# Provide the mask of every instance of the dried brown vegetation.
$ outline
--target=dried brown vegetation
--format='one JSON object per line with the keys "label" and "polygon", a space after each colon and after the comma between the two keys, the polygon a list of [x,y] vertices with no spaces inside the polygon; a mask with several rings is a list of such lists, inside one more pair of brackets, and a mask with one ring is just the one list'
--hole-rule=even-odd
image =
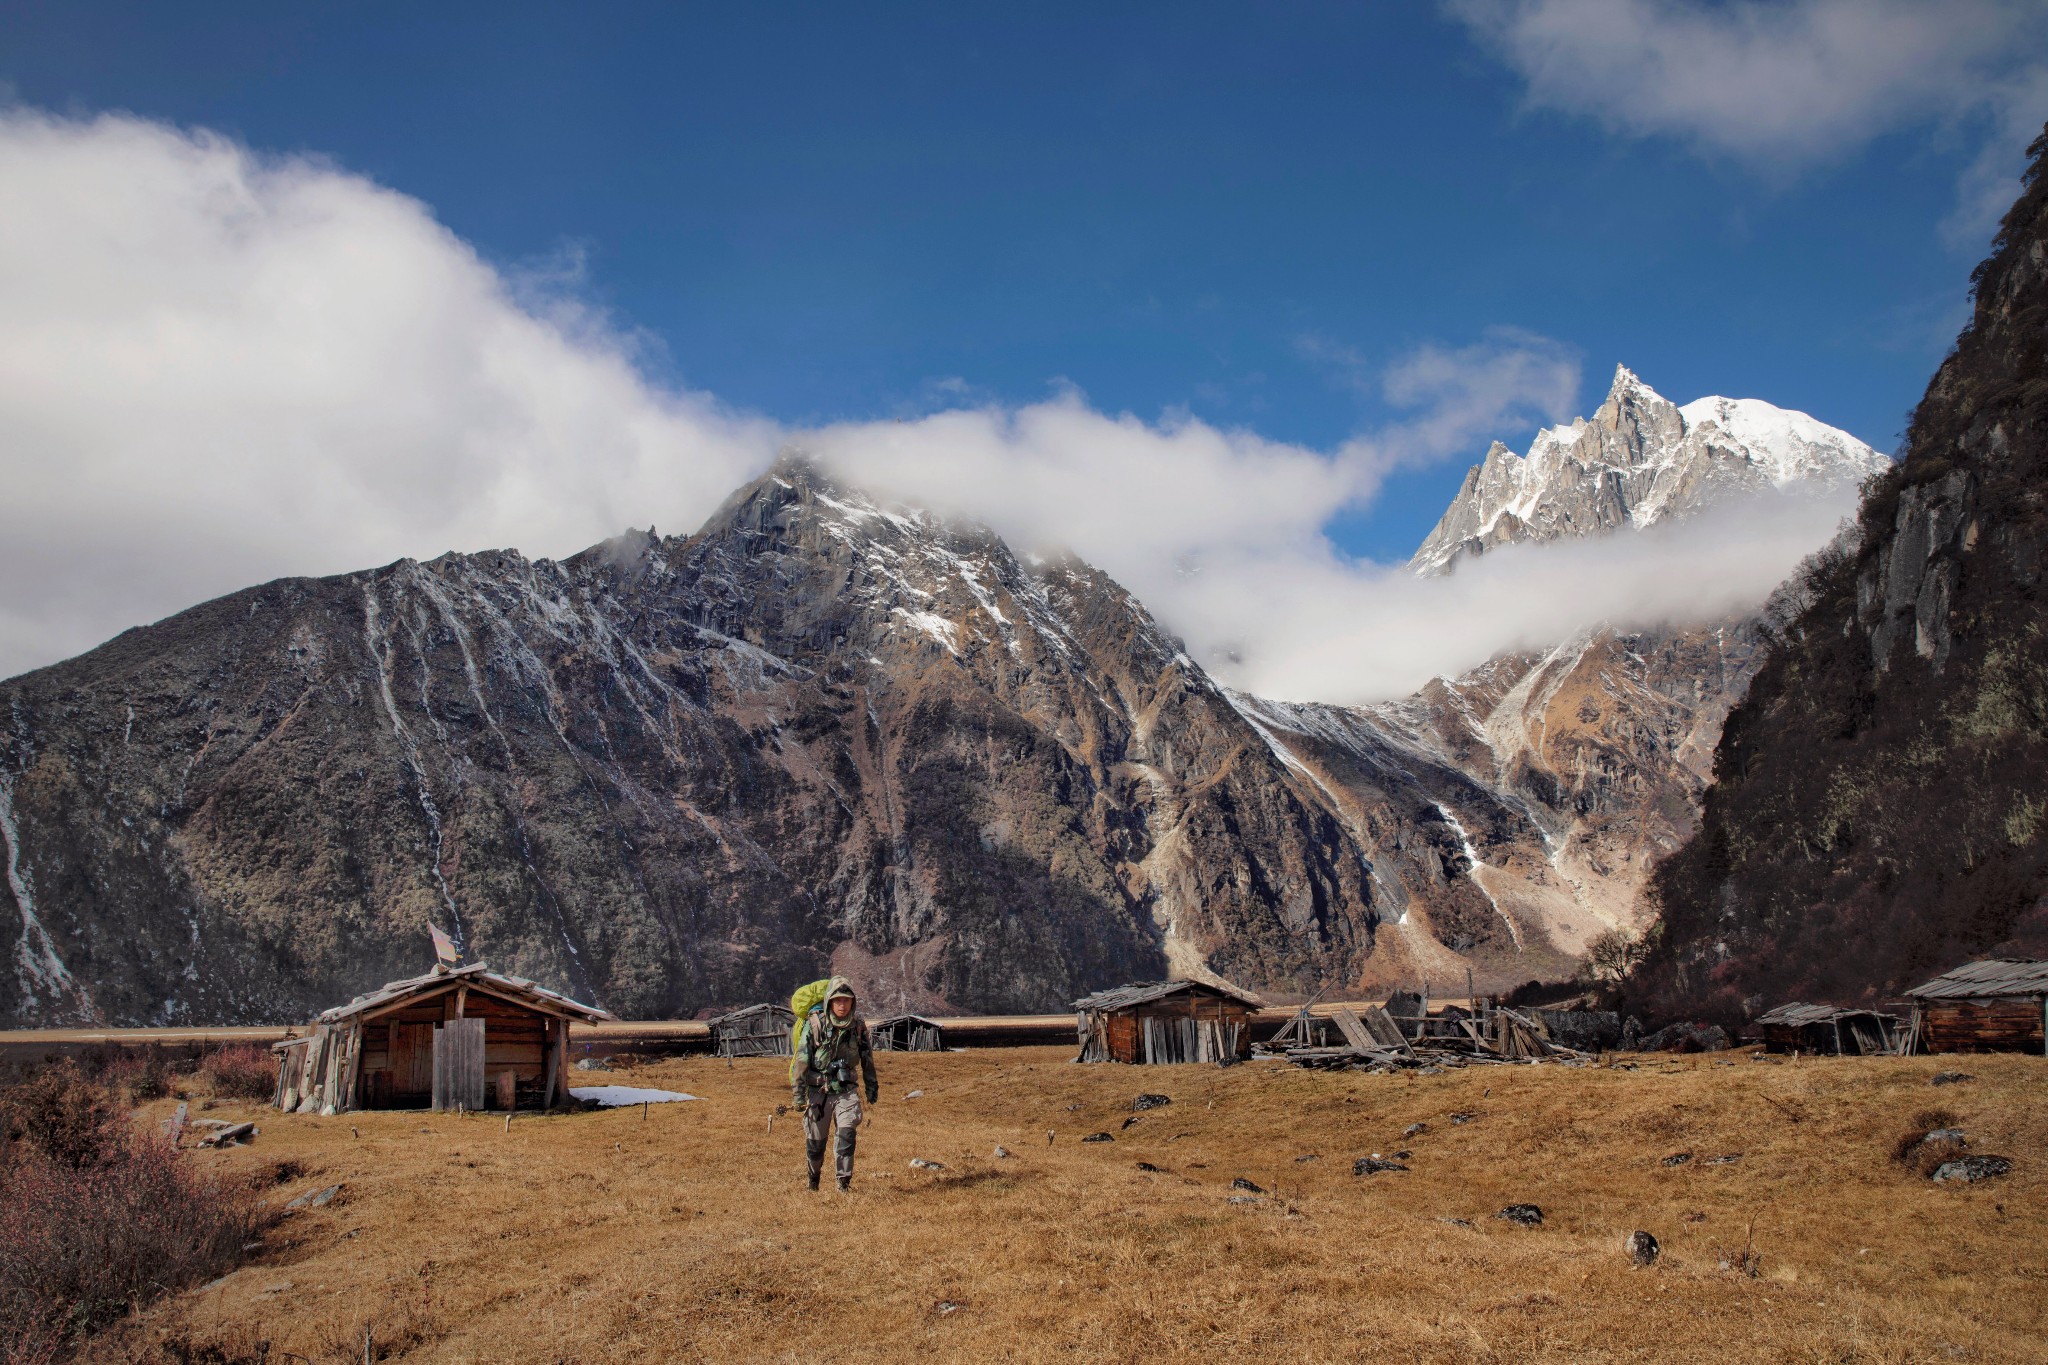
{"label": "dried brown vegetation", "polygon": [[[770,1118],[787,1095],[783,1062],[686,1059],[644,1066],[633,1080],[703,1095],[702,1103],[547,1117],[446,1116],[416,1112],[287,1117],[248,1106],[264,1130],[256,1145],[199,1157],[227,1174],[305,1165],[272,1200],[342,1182],[338,1201],[279,1223],[257,1261],[216,1286],[157,1305],[95,1344],[89,1360],[230,1362],[364,1358],[424,1361],[1227,1360],[1912,1362],[2034,1360],[2048,1326],[2048,1255],[2037,1235],[2048,1209],[2048,1128],[2041,1058],[1983,1057],[1962,1121],[1973,1141],[2016,1156],[2014,1174],[1983,1186],[1935,1186],[1890,1160],[1895,1135],[1925,1118],[1936,1059],[1641,1058],[1637,1070],[1479,1067],[1432,1076],[1308,1072],[1261,1061],[1234,1068],[1073,1066],[1061,1048],[889,1056],[852,1196],[805,1193],[795,1117]],[[1640,1227],[1663,1244],[1654,1268],[1632,1269],[1623,1239]],[[1409,1171],[1353,1177],[1355,1158],[1399,1150]],[[1493,1216],[1517,1201],[1542,1207],[1541,1227],[1517,1227]],[[1172,1096],[1123,1127],[1141,1090]]]}

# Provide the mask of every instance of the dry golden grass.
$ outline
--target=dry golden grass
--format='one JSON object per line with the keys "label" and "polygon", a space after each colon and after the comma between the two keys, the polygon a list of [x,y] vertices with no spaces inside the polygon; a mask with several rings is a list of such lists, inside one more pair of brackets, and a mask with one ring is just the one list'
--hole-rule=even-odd
{"label": "dry golden grass", "polygon": [[[238,1168],[302,1162],[278,1198],[345,1181],[340,1202],[278,1223],[257,1261],[215,1288],[170,1300],[97,1343],[93,1359],[236,1359],[192,1348],[270,1345],[315,1360],[361,1360],[366,1327],[378,1357],[426,1361],[855,1361],[1218,1360],[1914,1362],[2042,1360],[2048,1353],[2048,1061],[2015,1057],[1793,1061],[1646,1059],[1633,1070],[1479,1067],[1428,1077],[1311,1073],[1261,1061],[1229,1070],[1071,1065],[1063,1048],[882,1056],[883,1099],[863,1137],[854,1195],[804,1192],[795,1116],[766,1123],[786,1094],[779,1061],[668,1060],[613,1079],[691,1091],[704,1103],[515,1120],[402,1112],[304,1118],[227,1104],[213,1113],[261,1119],[254,1146],[196,1158]],[[1970,1188],[1934,1187],[1892,1157],[1899,1134],[1936,1103],[1956,1112],[1976,1149],[2014,1157],[2012,1176]],[[1410,1173],[1353,1177],[1354,1158],[1410,1149]],[[1664,1244],[1659,1265],[1633,1270],[1621,1246],[1640,1227]],[[1542,1206],[1544,1226],[1524,1230],[1491,1215],[1522,1200]],[[1120,1130],[1134,1096],[1149,1089],[1174,1100]],[[1928,1077],[1959,1060],[1977,1081],[1936,1091]],[[1229,1203],[1238,1176],[1269,1192],[1254,1204]],[[1755,1278],[1722,1266],[1748,1248],[1760,1259]],[[908,1169],[912,1156],[945,1163],[938,1176]]]}

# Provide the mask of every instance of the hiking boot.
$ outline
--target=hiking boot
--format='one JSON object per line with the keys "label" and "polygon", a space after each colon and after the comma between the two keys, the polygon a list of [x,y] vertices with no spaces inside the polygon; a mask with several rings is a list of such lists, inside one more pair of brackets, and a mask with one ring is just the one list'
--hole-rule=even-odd
{"label": "hiking boot", "polygon": [[806,1181],[808,1190],[812,1192],[818,1191],[820,1187],[820,1173],[814,1170],[807,1173]]}
{"label": "hiking boot", "polygon": [[851,1178],[847,1176],[841,1176],[837,1178],[837,1190],[841,1193],[849,1193],[851,1185]]}

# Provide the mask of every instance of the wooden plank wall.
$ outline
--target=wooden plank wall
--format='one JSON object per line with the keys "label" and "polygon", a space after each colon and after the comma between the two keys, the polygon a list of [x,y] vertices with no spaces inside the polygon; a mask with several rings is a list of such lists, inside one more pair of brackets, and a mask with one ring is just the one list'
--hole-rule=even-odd
{"label": "wooden plank wall", "polygon": [[2019,997],[1972,1001],[1939,999],[1924,1001],[1921,1045],[1929,1052],[1967,1052],[2008,1051],[2044,1053],[2043,1002],[2042,997]]}

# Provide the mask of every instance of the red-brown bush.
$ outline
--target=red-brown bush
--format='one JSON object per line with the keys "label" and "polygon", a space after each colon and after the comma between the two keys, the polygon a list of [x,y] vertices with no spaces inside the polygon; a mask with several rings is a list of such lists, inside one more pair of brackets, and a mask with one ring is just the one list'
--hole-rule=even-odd
{"label": "red-brown bush", "polygon": [[217,1098],[269,1099],[274,1095],[277,1076],[277,1062],[268,1048],[252,1044],[236,1044],[222,1047],[208,1053],[200,1062],[199,1072]]}

